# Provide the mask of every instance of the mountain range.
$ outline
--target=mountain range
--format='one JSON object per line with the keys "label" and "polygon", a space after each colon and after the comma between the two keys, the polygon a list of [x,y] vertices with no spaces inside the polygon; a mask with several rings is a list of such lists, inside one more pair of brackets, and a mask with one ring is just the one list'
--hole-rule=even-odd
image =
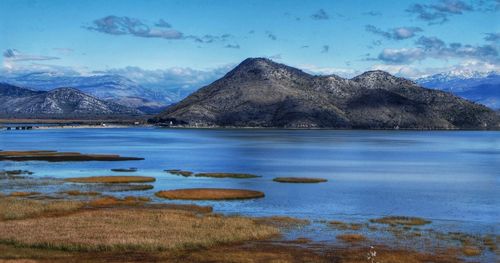
{"label": "mountain range", "polygon": [[423,86],[428,88],[437,89],[449,92],[472,101],[480,103],[494,109],[500,109],[500,74],[496,72],[487,72],[485,73],[472,71],[458,72],[452,72],[442,73],[422,78],[417,79],[416,82]]}
{"label": "mountain range", "polygon": [[59,75],[48,72],[34,72],[13,77],[0,79],[3,82],[22,87],[27,87],[38,90],[47,91],[62,87],[71,87],[98,98],[102,100],[114,102],[126,106],[135,108],[147,113],[155,113],[159,112],[168,105],[181,99],[177,93],[162,89],[154,89],[146,88],[127,78],[119,75],[102,75],[80,76],[73,76]]}
{"label": "mountain range", "polygon": [[98,99],[73,88],[59,88],[48,91],[38,91],[19,87],[3,83],[0,83],[0,117],[7,118],[63,118],[90,119],[126,117],[143,115],[143,113],[135,109],[111,102]]}
{"label": "mountain range", "polygon": [[150,121],[164,125],[199,127],[269,127],[292,128],[321,128],[392,129],[396,128],[411,129],[496,129],[500,128],[499,116],[493,111],[485,106],[468,101],[446,92],[424,88],[412,81],[402,78],[395,77],[384,71],[369,71],[351,79],[346,79],[335,75],[321,76],[310,75],[298,69],[274,62],[265,58],[248,58],[223,77],[195,92],[180,102],[168,108]]}

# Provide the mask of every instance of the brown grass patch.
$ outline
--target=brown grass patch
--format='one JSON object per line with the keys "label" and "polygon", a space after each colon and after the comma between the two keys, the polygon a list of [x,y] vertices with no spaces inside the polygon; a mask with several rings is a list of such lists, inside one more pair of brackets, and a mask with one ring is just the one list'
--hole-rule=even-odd
{"label": "brown grass patch", "polygon": [[171,169],[167,170],[164,170],[164,171],[174,175],[182,175],[180,176],[188,177],[193,175],[193,172],[189,171],[182,170],[178,169]]}
{"label": "brown grass patch", "polygon": [[58,192],[61,194],[66,194],[72,196],[96,196],[101,195],[101,193],[93,191],[87,191],[85,192],[77,190],[67,190],[69,191]]}
{"label": "brown grass patch", "polygon": [[167,209],[174,210],[187,211],[197,213],[209,213],[213,212],[213,207],[209,206],[202,206],[191,204],[150,204],[146,207],[149,208]]}
{"label": "brown grass patch", "polygon": [[41,193],[37,192],[23,192],[19,191],[21,192],[11,192],[10,195],[12,197],[25,197],[29,196],[38,195]]}
{"label": "brown grass patch", "polygon": [[216,172],[218,173],[198,173],[194,175],[197,177],[202,177],[221,178],[233,178],[240,179],[251,178],[255,178],[262,177],[256,175],[244,173],[222,173]]}
{"label": "brown grass patch", "polygon": [[267,238],[276,235],[280,232],[275,228],[258,224],[252,219],[240,217],[225,217],[208,214],[202,216],[187,212],[157,209],[129,209],[103,209],[81,212],[61,217],[41,218],[0,222],[0,242],[6,242],[22,246],[69,250],[86,251],[128,250],[157,251],[161,250],[210,247],[217,245]]}
{"label": "brown grass patch", "polygon": [[15,161],[44,161],[53,162],[76,161],[117,161],[140,160],[144,160],[144,158],[130,157],[123,157],[119,155],[99,154],[84,154],[76,152],[60,152],[54,151],[35,150],[31,151],[0,151],[0,161],[6,160]]}
{"label": "brown grass patch", "polygon": [[30,175],[34,174],[33,172],[26,170],[0,170],[0,179],[19,179],[28,178],[24,176],[21,175]]}
{"label": "brown grass patch", "polygon": [[329,221],[329,226],[339,230],[360,230],[363,226],[362,224],[354,223],[347,223],[339,221],[331,221],[330,223]]}
{"label": "brown grass patch", "polygon": [[495,237],[491,236],[487,236],[483,237],[483,243],[490,251],[495,252],[497,250],[498,236],[497,236],[495,241]]}
{"label": "brown grass patch", "polygon": [[424,225],[429,224],[432,222],[431,221],[416,217],[396,216],[387,216],[389,217],[384,217],[376,219],[371,219],[370,222],[375,223],[385,224],[394,225],[404,225],[409,226]]}
{"label": "brown grass patch", "polygon": [[7,220],[28,218],[32,217],[41,216],[49,214],[63,214],[72,211],[74,211],[84,206],[84,203],[80,202],[70,201],[48,201],[30,200],[6,197],[0,199],[0,220]]}
{"label": "brown grass patch", "polygon": [[477,256],[481,255],[482,251],[481,248],[473,246],[464,246],[463,248],[462,246],[462,251],[463,255],[470,257],[471,256]]}
{"label": "brown grass patch", "polygon": [[265,217],[255,218],[254,220],[259,223],[264,224],[271,225],[271,226],[288,228],[293,227],[300,227],[311,224],[309,220],[290,217],[282,216],[272,216],[270,217]]}
{"label": "brown grass patch", "polygon": [[0,170],[0,179],[27,179],[28,177],[22,175],[32,175],[33,173],[33,172],[26,170]]}
{"label": "brown grass patch", "polygon": [[327,179],[320,178],[316,178],[298,177],[276,177],[278,178],[274,178],[273,181],[283,183],[316,183],[327,182]]}
{"label": "brown grass patch", "polygon": [[68,182],[81,183],[134,183],[153,182],[157,180],[153,177],[139,176],[91,176],[93,177],[88,177],[68,178],[64,180]]}
{"label": "brown grass patch", "polygon": [[150,190],[154,188],[154,186],[153,185],[143,184],[126,184],[122,185],[118,184],[110,184],[112,187],[107,191],[113,192],[117,192],[136,191],[141,191]]}
{"label": "brown grass patch", "polygon": [[137,168],[113,168],[115,169],[111,169],[111,171],[116,172],[136,172],[137,170]]}
{"label": "brown grass patch", "polygon": [[337,235],[336,238],[341,240],[345,242],[354,243],[364,241],[367,239],[362,235],[360,234],[340,234],[342,235]]}
{"label": "brown grass patch", "polygon": [[206,188],[194,188],[192,189],[182,189],[163,191],[158,191],[155,195],[159,197],[169,199],[192,200],[235,200],[244,199],[261,198],[265,196],[262,192],[258,191],[238,189],[228,189]]}
{"label": "brown grass patch", "polygon": [[142,205],[146,203],[147,202],[151,201],[150,198],[144,197],[137,197],[129,196],[125,197],[122,199],[116,197],[110,196],[107,196],[99,198],[90,201],[88,205],[95,207],[104,207],[125,206],[133,206]]}
{"label": "brown grass patch", "polygon": [[[5,244],[0,244],[0,258],[15,259],[34,259],[38,262],[62,263],[73,262],[202,262],[241,263],[301,263],[305,262],[310,263],[368,263],[367,257],[368,247],[333,247],[322,244],[304,244],[298,245],[291,242],[259,241],[253,241],[235,245],[217,246],[207,249],[163,251],[109,251],[89,252],[67,251],[40,249],[28,248]],[[375,262],[388,263],[452,263],[463,262],[457,258],[455,252],[439,251],[435,254],[408,250],[376,247],[377,254]]]}

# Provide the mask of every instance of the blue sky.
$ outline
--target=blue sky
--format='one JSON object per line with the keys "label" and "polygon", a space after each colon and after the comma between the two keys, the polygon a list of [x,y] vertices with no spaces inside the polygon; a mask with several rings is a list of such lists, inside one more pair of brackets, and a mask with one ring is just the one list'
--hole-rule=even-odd
{"label": "blue sky", "polygon": [[370,69],[382,69],[401,76],[414,77],[445,71],[470,69],[484,71],[499,70],[500,0],[462,0],[397,1],[381,0],[376,1],[354,0],[335,1],[249,0],[164,0],[160,1],[148,0],[0,0],[0,49],[3,53],[1,73],[5,75],[35,71],[48,71],[64,74],[90,74],[112,72],[130,76],[135,80],[147,81],[162,72],[162,78],[177,74],[181,77],[190,78],[197,74],[215,76],[248,57],[265,57],[318,74],[336,74],[349,77]]}

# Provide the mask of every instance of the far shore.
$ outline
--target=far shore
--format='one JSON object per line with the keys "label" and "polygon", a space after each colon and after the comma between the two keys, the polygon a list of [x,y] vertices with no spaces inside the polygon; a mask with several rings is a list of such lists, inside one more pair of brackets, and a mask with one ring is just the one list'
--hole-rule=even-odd
{"label": "far shore", "polygon": [[151,127],[171,129],[222,129],[231,130],[235,129],[276,130],[341,130],[346,131],[350,130],[361,131],[499,131],[500,127],[496,128],[474,129],[463,129],[455,128],[443,129],[421,128],[403,128],[399,127],[389,128],[335,128],[309,127],[254,127],[250,126],[240,127],[233,126],[185,125],[165,125],[161,123],[148,123],[147,119],[96,119],[92,120],[88,119],[0,119],[0,130],[10,127],[22,126],[31,127],[28,129],[84,129],[107,128]]}

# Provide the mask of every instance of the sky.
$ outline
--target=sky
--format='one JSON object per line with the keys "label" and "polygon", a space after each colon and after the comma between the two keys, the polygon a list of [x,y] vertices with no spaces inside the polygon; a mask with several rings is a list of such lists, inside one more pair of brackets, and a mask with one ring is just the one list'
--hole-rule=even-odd
{"label": "sky", "polygon": [[139,82],[160,82],[170,78],[178,78],[183,82],[194,82],[218,77],[247,57],[266,57],[278,62],[293,66],[314,74],[335,74],[345,77],[352,77],[367,70],[380,69],[403,77],[414,78],[442,72],[467,70],[500,71],[500,0],[431,0],[427,1],[361,0],[314,1],[276,0],[29,0],[0,0],[0,49],[2,53],[0,75],[13,75],[34,72],[49,72],[53,74],[85,75],[114,73],[123,75]]}

